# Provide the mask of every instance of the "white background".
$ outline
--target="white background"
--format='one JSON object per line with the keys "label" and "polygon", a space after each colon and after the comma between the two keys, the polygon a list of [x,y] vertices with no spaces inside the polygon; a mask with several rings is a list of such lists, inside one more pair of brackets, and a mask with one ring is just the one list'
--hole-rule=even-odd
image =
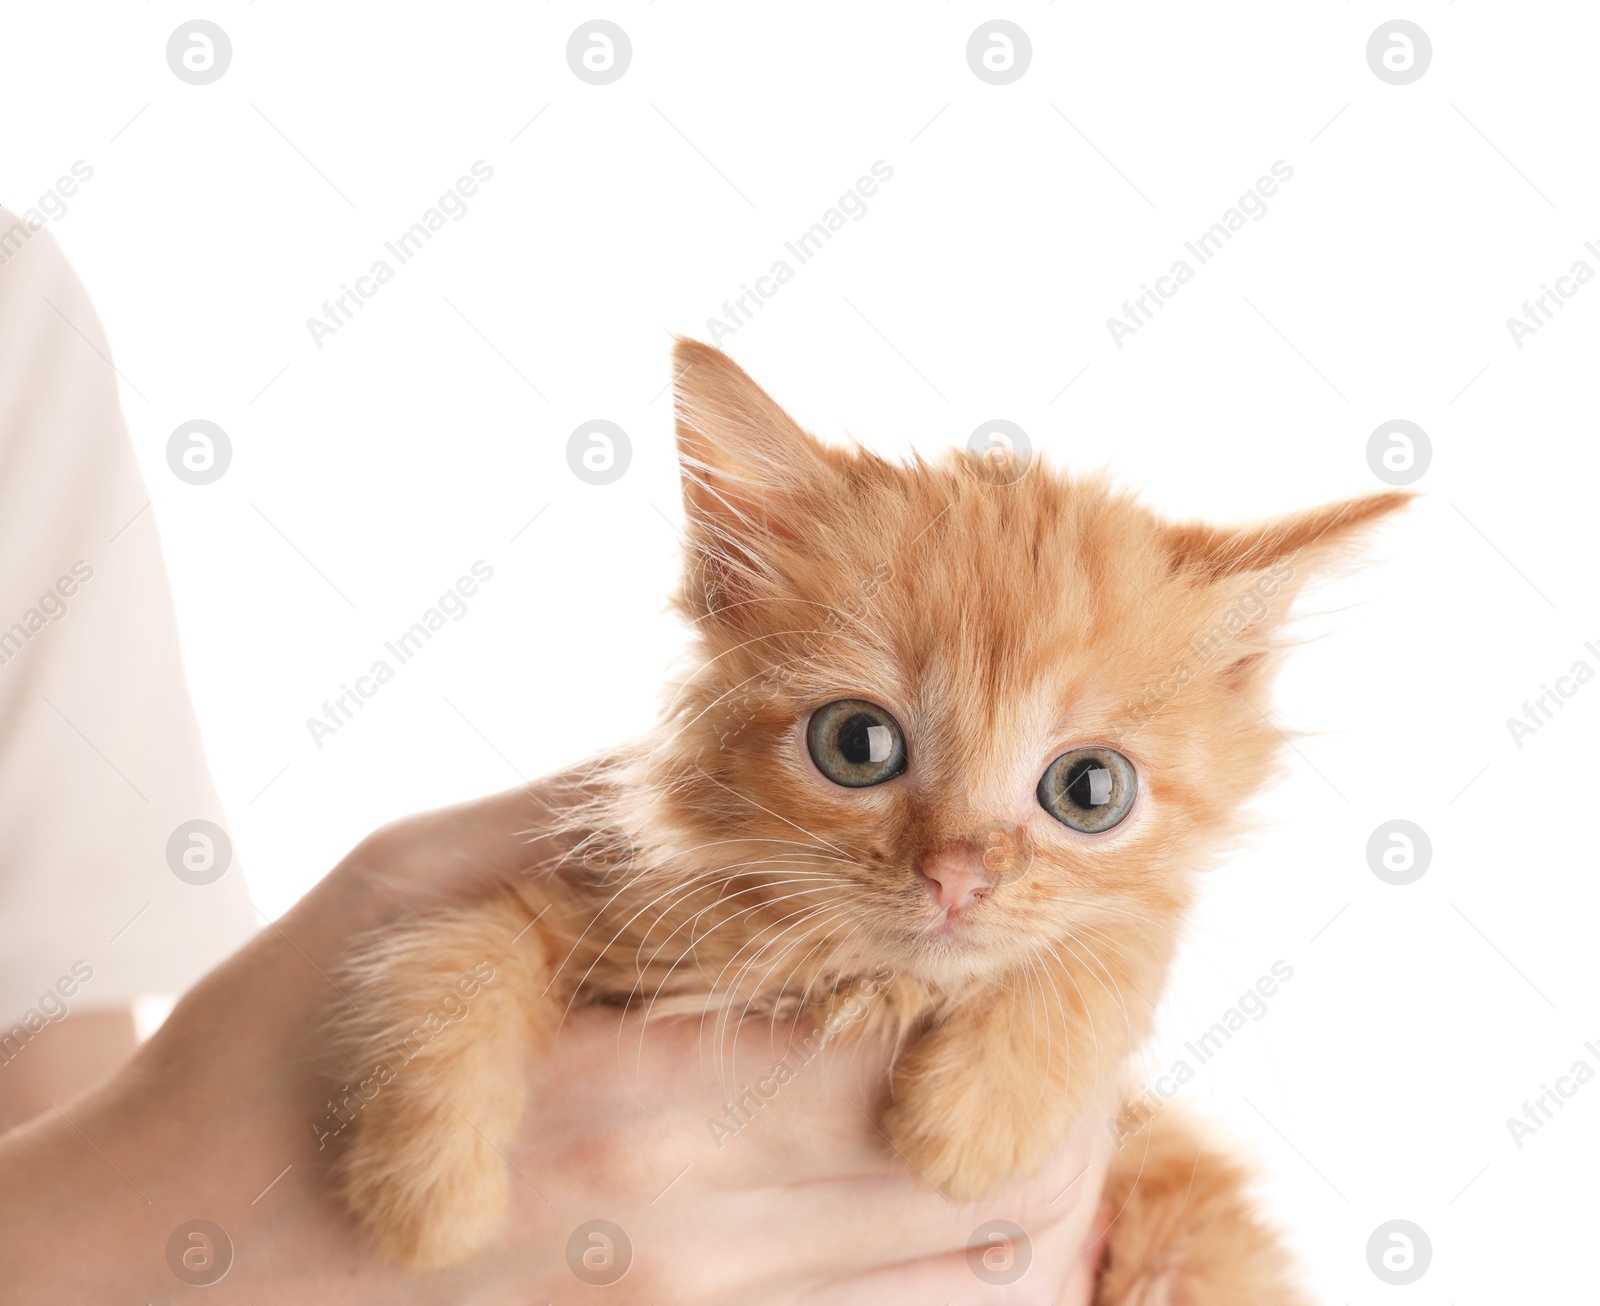
{"label": "white background", "polygon": [[[1600,639],[1593,575],[1593,366],[1600,288],[1587,286],[1519,350],[1504,322],[1600,238],[1593,143],[1595,14],[1574,4],[1535,11],[1423,2],[1403,13],[1431,35],[1434,62],[1414,85],[1387,86],[1366,65],[1367,36],[1395,12],[1369,3],[1093,10],[1080,4],[707,6],[618,2],[608,6],[8,5],[0,35],[1,201],[25,210],[80,158],[95,171],[53,227],[104,316],[175,585],[188,669],[212,761],[255,901],[277,915],[376,823],[555,769],[646,726],[681,636],[661,611],[676,565],[678,502],[666,385],[671,333],[706,334],[706,321],[880,158],[895,172],[856,220],[724,346],[806,424],[889,453],[961,443],[979,421],[1005,416],[1071,468],[1105,467],[1171,513],[1255,517],[1380,488],[1364,457],[1373,427],[1395,417],[1421,423],[1434,444],[1422,505],[1383,535],[1369,569],[1318,591],[1273,718],[1300,738],[1281,785],[1259,801],[1259,836],[1212,879],[1147,1063],[1161,1069],[1279,958],[1295,976],[1189,1088],[1266,1163],[1271,1198],[1327,1301],[1494,1302],[1593,1292],[1591,1158],[1600,1139],[1600,1083],[1589,1084],[1519,1150],[1504,1122],[1600,1040],[1591,790],[1598,684],[1517,749],[1504,722]],[[304,723],[479,558],[495,575],[454,623],[319,750]],[[1139,333],[1115,348],[1105,323],[1279,159],[1295,171],[1268,206]],[[319,350],[304,324],[479,159],[495,173],[455,220]],[[567,434],[591,417],[620,422],[633,440],[632,468],[610,487],[581,484],[564,461]],[[1366,1266],[1367,1236],[1392,1217],[1421,1224],[1434,1244],[1431,1270],[1409,1288],[1381,1284]],[[601,15],[627,29],[633,65],[609,87],[580,83],[563,56],[573,27]],[[223,425],[235,456],[220,482],[193,488],[167,470],[166,437],[191,417]],[[163,56],[173,27],[201,16],[227,29],[234,62],[210,87],[180,83]],[[965,64],[968,34],[998,15],[1028,30],[1034,61],[1016,84],[987,86]],[[1393,888],[1367,869],[1367,836],[1395,816],[1427,829],[1435,859],[1420,881]]]}

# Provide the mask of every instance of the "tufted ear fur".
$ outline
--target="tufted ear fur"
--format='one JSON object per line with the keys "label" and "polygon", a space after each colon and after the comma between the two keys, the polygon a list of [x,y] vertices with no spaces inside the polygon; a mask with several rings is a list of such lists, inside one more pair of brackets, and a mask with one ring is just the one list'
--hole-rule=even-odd
{"label": "tufted ear fur", "polygon": [[796,424],[771,397],[723,352],[695,340],[679,339],[673,352],[676,426],[692,561],[690,584],[701,592],[703,603],[690,602],[699,615],[717,615],[739,624],[741,608],[780,580],[785,555],[805,548],[828,500],[839,490],[840,478],[823,446]]}
{"label": "tufted ear fur", "polygon": [[1163,528],[1162,541],[1172,573],[1206,596],[1207,624],[1192,647],[1204,661],[1216,658],[1213,675],[1227,689],[1245,693],[1259,678],[1273,651],[1273,639],[1285,622],[1294,599],[1309,579],[1331,570],[1350,556],[1375,523],[1406,506],[1414,496],[1398,490],[1338,502],[1262,522],[1229,527],[1197,523],[1176,523]]}
{"label": "tufted ear fur", "polygon": [[1173,570],[1210,583],[1242,573],[1267,571],[1280,562],[1302,560],[1313,568],[1326,565],[1347,551],[1369,525],[1405,506],[1414,496],[1403,491],[1391,491],[1343,501],[1259,523],[1230,527],[1196,523],[1177,523],[1165,528],[1164,539]]}

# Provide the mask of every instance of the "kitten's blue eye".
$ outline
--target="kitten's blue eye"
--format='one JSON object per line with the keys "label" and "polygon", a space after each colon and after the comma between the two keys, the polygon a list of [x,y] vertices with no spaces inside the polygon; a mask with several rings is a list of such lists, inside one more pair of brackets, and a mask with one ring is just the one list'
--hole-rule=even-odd
{"label": "kitten's blue eye", "polygon": [[906,764],[906,746],[903,732],[897,721],[884,709],[863,699],[843,699],[818,708],[813,714],[806,730],[807,747],[818,769],[832,781],[846,787],[868,787],[882,783],[904,772]]}
{"label": "kitten's blue eye", "polygon": [[1137,791],[1136,773],[1131,762],[1119,752],[1105,747],[1091,746],[1072,750],[1055,759],[1046,770],[1037,789],[1038,800],[1047,812],[1069,827],[1087,833],[1096,833],[1111,829],[1124,819],[1132,805]]}

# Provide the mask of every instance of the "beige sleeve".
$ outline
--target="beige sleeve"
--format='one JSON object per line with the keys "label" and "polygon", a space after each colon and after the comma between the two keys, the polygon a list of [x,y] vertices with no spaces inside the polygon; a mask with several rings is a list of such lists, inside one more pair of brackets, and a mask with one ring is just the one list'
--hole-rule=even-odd
{"label": "beige sleeve", "polygon": [[196,820],[226,826],[208,771],[183,672],[173,606],[153,511],[121,412],[111,351],[89,298],[52,237],[0,208],[0,1027],[38,1011],[119,1006],[145,993],[179,993],[254,931],[253,916],[236,856]]}

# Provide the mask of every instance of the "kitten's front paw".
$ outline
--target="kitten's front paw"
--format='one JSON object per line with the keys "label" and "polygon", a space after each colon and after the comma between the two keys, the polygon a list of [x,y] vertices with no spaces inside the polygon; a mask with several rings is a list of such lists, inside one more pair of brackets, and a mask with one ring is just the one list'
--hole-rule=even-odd
{"label": "kitten's front paw", "polygon": [[414,1268],[443,1266],[465,1259],[489,1241],[502,1217],[509,1192],[504,1154],[512,1145],[523,1109],[527,1058],[559,1019],[560,1007],[541,995],[547,980],[541,936],[531,930],[525,903],[509,899],[477,904],[385,934],[350,963],[351,1016],[344,1017],[350,1068],[371,1069],[344,1103],[355,1106],[355,1136],[339,1167],[342,1192],[376,1243],[392,1257]]}
{"label": "kitten's front paw", "polygon": [[1046,1157],[1056,1132],[1038,1107],[1027,1109],[1008,1097],[997,1099],[954,1076],[937,1081],[911,1080],[899,1084],[897,1099],[885,1114],[883,1127],[895,1148],[924,1179],[954,1201],[965,1203],[985,1198],[1008,1181],[1033,1173]]}
{"label": "kitten's front paw", "polygon": [[381,1096],[366,1108],[343,1164],[344,1193],[372,1238],[387,1255],[416,1270],[458,1263],[482,1248],[500,1222],[506,1205],[508,1185],[505,1164],[487,1140],[454,1110],[410,1112],[397,1097],[386,1103]]}

